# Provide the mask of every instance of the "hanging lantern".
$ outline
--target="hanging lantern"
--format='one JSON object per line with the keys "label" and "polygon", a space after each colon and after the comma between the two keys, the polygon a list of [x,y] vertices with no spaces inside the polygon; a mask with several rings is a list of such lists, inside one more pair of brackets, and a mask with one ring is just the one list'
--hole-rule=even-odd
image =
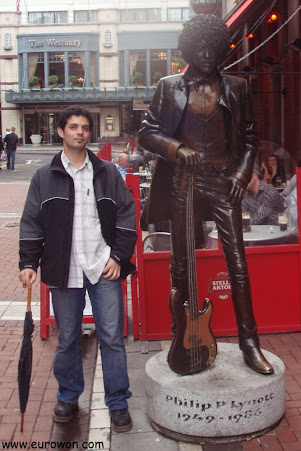
{"label": "hanging lantern", "polygon": [[191,6],[193,11],[197,14],[205,13],[206,14],[212,14],[216,11],[217,7],[218,0],[191,0]]}

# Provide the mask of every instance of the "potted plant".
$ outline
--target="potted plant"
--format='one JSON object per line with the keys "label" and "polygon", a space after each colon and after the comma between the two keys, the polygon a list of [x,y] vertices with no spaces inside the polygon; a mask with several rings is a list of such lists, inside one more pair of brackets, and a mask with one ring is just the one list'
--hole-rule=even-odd
{"label": "potted plant", "polygon": [[32,90],[36,89],[40,89],[39,78],[37,76],[33,76],[31,79],[30,84],[31,84],[31,88]]}
{"label": "potted plant", "polygon": [[77,82],[77,77],[74,75],[70,75],[68,80],[69,82],[69,86],[73,88]]}
{"label": "potted plant", "polygon": [[158,81],[162,78],[162,73],[160,72],[154,72],[152,77],[153,81],[153,85],[157,85]]}
{"label": "potted plant", "polygon": [[36,110],[34,114],[33,127],[33,132],[30,138],[34,146],[38,146],[40,144],[42,137],[39,133],[39,127],[38,114]]}
{"label": "potted plant", "polygon": [[132,77],[132,82],[135,86],[139,86],[137,85],[141,84],[141,80],[142,81],[144,76],[142,72],[135,72]]}
{"label": "potted plant", "polygon": [[48,79],[49,85],[52,88],[56,87],[58,83],[59,79],[57,75],[50,75]]}

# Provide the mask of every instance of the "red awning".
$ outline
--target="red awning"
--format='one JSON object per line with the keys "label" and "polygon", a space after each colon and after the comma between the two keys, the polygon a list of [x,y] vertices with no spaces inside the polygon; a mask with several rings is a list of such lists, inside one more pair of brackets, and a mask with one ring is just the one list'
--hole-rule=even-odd
{"label": "red awning", "polygon": [[255,0],[246,0],[231,16],[226,22],[226,23],[228,27],[232,26],[237,19],[249,8],[251,4],[255,3]]}

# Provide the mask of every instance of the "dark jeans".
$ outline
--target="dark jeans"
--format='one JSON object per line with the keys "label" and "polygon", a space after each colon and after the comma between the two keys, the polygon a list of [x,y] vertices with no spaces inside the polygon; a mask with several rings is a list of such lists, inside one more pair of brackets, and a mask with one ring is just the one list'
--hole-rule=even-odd
{"label": "dark jeans", "polygon": [[95,285],[91,284],[84,274],[84,288],[69,288],[65,289],[55,288],[51,289],[54,312],[56,321],[59,328],[58,344],[54,360],[54,373],[59,385],[57,397],[60,401],[75,402],[83,392],[84,386],[82,359],[80,342],[82,317],[85,305],[85,296],[88,291],[91,302],[101,354],[104,383],[105,401],[110,410],[124,409],[128,407],[127,400],[131,395],[127,370],[127,362],[123,336],[123,303],[120,279],[111,281],[101,278]]}
{"label": "dark jeans", "polygon": [[[231,282],[232,296],[241,346],[250,338],[258,342],[257,331],[252,305],[248,272],[243,241],[242,228],[241,205],[231,205],[227,198],[230,192],[232,183],[230,174],[217,173],[214,169],[206,173],[201,171],[195,176],[196,182],[194,193],[194,211],[198,212],[203,207],[210,211],[211,217],[216,223],[223,249]],[[174,186],[172,192],[172,215],[170,223],[171,241],[171,275],[173,287],[179,288],[185,298],[187,290],[186,227],[186,197],[180,192],[181,180],[183,173],[179,170],[174,179]]]}
{"label": "dark jeans", "polygon": [[6,151],[7,155],[7,169],[11,169],[14,170],[15,160],[16,150],[8,150]]}

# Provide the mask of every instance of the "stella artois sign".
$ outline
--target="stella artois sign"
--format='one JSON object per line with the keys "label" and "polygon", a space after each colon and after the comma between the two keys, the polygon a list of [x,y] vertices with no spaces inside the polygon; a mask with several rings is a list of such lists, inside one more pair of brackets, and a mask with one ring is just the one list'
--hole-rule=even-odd
{"label": "stella artois sign", "polygon": [[208,287],[209,297],[213,298],[216,297],[221,300],[224,300],[231,299],[231,285],[228,274],[224,272],[220,272],[214,278],[210,278],[208,285]]}
{"label": "stella artois sign", "polygon": [[191,0],[191,6],[193,11],[197,14],[205,13],[209,14],[213,14],[215,11],[217,7],[218,0]]}

